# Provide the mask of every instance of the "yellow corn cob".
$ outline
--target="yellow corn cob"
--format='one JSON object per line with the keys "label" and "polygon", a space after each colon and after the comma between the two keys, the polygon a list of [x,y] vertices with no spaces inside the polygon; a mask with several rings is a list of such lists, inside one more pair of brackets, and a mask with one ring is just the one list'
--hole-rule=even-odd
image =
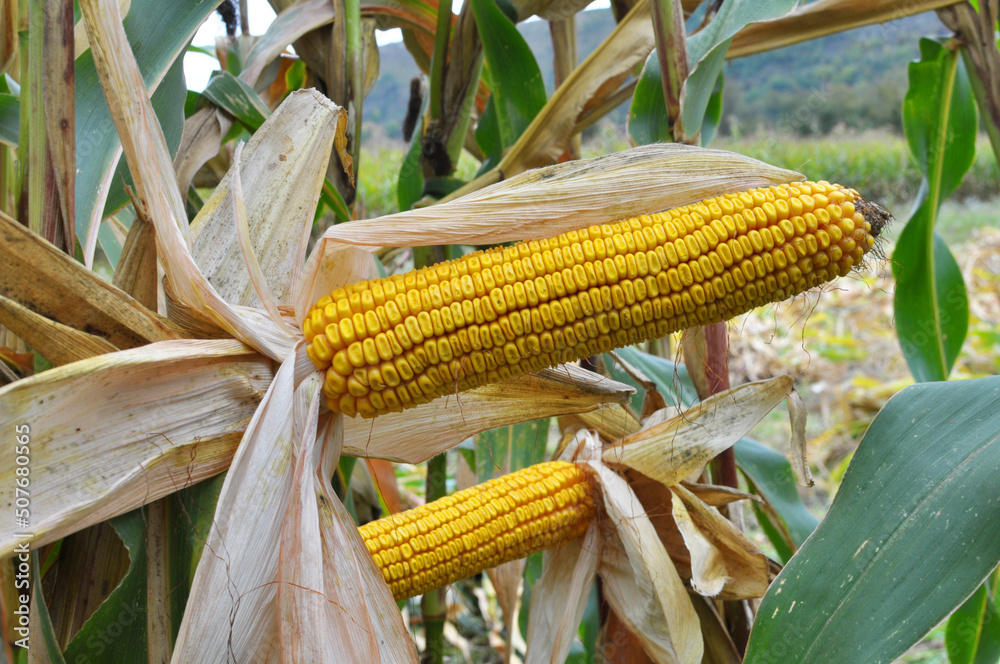
{"label": "yellow corn cob", "polygon": [[557,461],[538,464],[454,494],[420,507],[360,526],[360,533],[395,598],[400,600],[442,587],[487,569],[569,541],[583,535],[594,516],[595,489],[593,481],[584,469],[571,463]]}
{"label": "yellow corn cob", "polygon": [[554,238],[487,250],[403,275],[354,284],[319,300],[303,324],[309,358],[326,373],[324,389],[330,410],[369,417],[423,403],[431,399],[662,336],[689,327],[726,320],[767,303],[780,301],[849,272],[860,263],[887,219],[883,210],[861,198],[854,190],[823,182],[802,182],[724,195],[672,210],[565,233]]}

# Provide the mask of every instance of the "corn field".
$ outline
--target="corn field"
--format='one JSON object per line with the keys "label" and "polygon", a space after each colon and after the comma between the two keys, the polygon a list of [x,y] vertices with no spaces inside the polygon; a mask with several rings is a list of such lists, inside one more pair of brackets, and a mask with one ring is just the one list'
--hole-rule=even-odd
{"label": "corn field", "polygon": [[[896,661],[943,621],[949,663],[999,662],[1000,379],[991,374],[948,381],[970,329],[970,298],[959,260],[934,228],[943,204],[986,150],[1000,156],[1000,58],[997,1],[911,0],[614,0],[615,30],[591,53],[578,52],[574,17],[589,3],[572,0],[268,0],[277,16],[263,34],[250,34],[246,1],[2,0],[0,7],[0,526],[0,663],[174,662],[656,662],[660,664],[868,663]],[[901,113],[908,148],[922,178],[912,211],[889,210],[843,172],[834,183],[709,146],[721,119],[727,60],[933,10],[952,35],[920,39]],[[728,359],[754,351],[731,347],[727,324],[748,311],[808,296],[821,313],[829,290],[889,262],[894,280],[893,329],[915,383],[893,394],[866,429],[828,511],[818,520],[802,502],[813,484],[803,402],[786,371],[732,385]],[[398,28],[420,72],[404,100],[408,149],[388,191],[399,211],[367,219],[359,195],[374,169],[362,155],[365,98],[380,76],[376,31]],[[203,91],[187,90],[182,63],[197,30],[217,11],[228,26],[212,54],[219,64]],[[628,103],[628,149],[582,159],[580,134],[623,103]],[[539,66],[516,26],[536,16],[551,32],[555,89],[547,95]],[[749,437],[754,426],[786,402],[788,446],[776,450]]]}

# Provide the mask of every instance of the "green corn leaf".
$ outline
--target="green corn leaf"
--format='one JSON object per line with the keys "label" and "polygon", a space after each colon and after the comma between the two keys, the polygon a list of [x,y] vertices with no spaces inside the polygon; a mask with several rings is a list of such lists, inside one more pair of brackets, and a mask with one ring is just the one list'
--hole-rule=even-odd
{"label": "green corn leaf", "polygon": [[1000,376],[981,379],[919,384],[906,388],[891,399],[873,421],[862,440],[827,516],[771,585],[762,602],[749,641],[745,664],[771,662],[844,664],[892,662],[970,596],[1000,561],[1000,539],[995,536],[1000,514]]}
{"label": "green corn leaf", "polygon": [[269,110],[252,87],[227,71],[219,71],[214,73],[202,94],[220,108],[232,115],[250,131],[256,131],[264,122],[270,114]]}
{"label": "green corn leaf", "polygon": [[948,621],[945,634],[945,641],[949,664],[995,664],[1000,661],[1000,617],[996,605],[996,591],[997,583],[1000,578],[1000,572],[994,571],[990,578],[976,590],[968,600],[952,614]]}
{"label": "green corn leaf", "polygon": [[4,143],[12,147],[17,147],[19,134],[20,110],[20,98],[12,94],[0,93],[0,143]]}
{"label": "green corn leaf", "polygon": [[523,132],[546,102],[544,82],[538,65],[529,47],[512,22],[497,6],[494,0],[471,0],[474,14],[483,44],[485,58],[490,71],[492,94],[496,99],[496,108],[501,138],[505,149],[511,146]]}
{"label": "green corn leaf", "polygon": [[688,48],[690,72],[684,86],[682,109],[682,125],[687,137],[694,137],[700,132],[725,59],[725,55],[733,36],[748,24],[780,17],[792,10],[796,4],[795,0],[729,0],[723,3],[718,13],[706,27],[688,39]]}
{"label": "green corn leaf", "polygon": [[109,664],[124,664],[147,660],[146,603],[146,573],[147,567],[145,521],[141,508],[110,520],[111,524],[129,553],[130,563],[128,570],[117,586],[84,624],[71,641],[64,652],[66,664],[87,664],[98,661]]}
{"label": "green corn leaf", "polygon": [[921,39],[921,61],[909,65],[909,87],[903,104],[903,123],[910,149],[925,174],[913,212],[901,234],[892,257],[893,272],[897,282],[894,301],[896,329],[904,355],[915,378],[919,381],[946,380],[964,341],[969,321],[968,298],[961,272],[947,245],[933,230],[941,204],[957,187],[974,160],[978,119],[965,68],[959,55],[937,41]]}

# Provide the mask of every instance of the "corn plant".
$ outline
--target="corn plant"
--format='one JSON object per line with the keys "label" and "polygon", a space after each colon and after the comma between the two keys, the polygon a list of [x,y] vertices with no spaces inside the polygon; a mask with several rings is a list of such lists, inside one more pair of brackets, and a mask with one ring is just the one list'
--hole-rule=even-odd
{"label": "corn plant", "polygon": [[[202,93],[186,91],[181,58],[216,2],[79,0],[7,0],[0,9],[0,256],[0,426],[1,600],[5,662],[444,661],[450,587],[485,571],[504,618],[504,661],[889,662],[950,614],[946,644],[953,663],[1000,660],[1000,622],[996,621],[1000,385],[994,376],[946,383],[968,327],[968,303],[957,262],[933,228],[939,209],[974,161],[979,120],[1000,156],[1000,87],[996,1],[823,2],[643,0],[613,4],[617,27],[594,51],[578,59],[573,18],[587,3],[469,0],[455,14],[450,0],[270,0],[278,16],[264,35],[234,34],[216,44],[220,67]],[[708,147],[721,118],[724,60],[934,8],[954,34],[947,40],[922,39],[901,113],[908,142],[925,178],[894,252],[897,336],[918,384],[893,397],[867,430],[829,513],[820,523],[803,507],[794,483],[810,484],[803,408],[789,376],[730,387],[725,322],[758,306],[791,298],[877,262],[890,213],[846,183],[807,182],[795,172]],[[361,154],[364,100],[379,75],[375,28],[398,27],[422,74],[409,101],[410,145],[395,185],[400,213],[361,220],[356,185],[367,173]],[[631,150],[580,160],[581,132],[626,100]],[[557,84],[551,97],[516,24],[534,15],[550,22]],[[783,399],[791,420],[791,459],[745,436]],[[406,511],[394,463],[426,463],[426,504]],[[780,561],[770,560],[741,529],[741,505],[749,500]],[[460,491],[448,493],[447,459],[469,466]],[[463,151],[481,164],[467,182],[454,176]],[[675,364],[664,338],[683,330]]]}

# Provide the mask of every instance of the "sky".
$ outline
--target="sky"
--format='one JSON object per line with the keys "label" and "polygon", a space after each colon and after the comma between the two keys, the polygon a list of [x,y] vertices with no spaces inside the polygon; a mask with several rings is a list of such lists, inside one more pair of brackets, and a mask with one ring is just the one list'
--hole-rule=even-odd
{"label": "sky", "polygon": [[[203,90],[212,71],[218,68],[218,62],[213,58],[203,54],[190,52],[185,55],[184,66],[188,89],[199,91]],[[262,35],[275,17],[275,13],[266,0],[248,0],[249,25],[251,34]],[[192,44],[214,50],[215,37],[225,35],[225,26],[218,14],[213,13],[196,34]],[[402,41],[401,31],[397,28],[386,31],[376,31],[377,44],[381,45]],[[609,0],[597,0],[588,6],[588,9],[606,8],[610,6]],[[453,0],[453,11],[459,12],[464,0]]]}

